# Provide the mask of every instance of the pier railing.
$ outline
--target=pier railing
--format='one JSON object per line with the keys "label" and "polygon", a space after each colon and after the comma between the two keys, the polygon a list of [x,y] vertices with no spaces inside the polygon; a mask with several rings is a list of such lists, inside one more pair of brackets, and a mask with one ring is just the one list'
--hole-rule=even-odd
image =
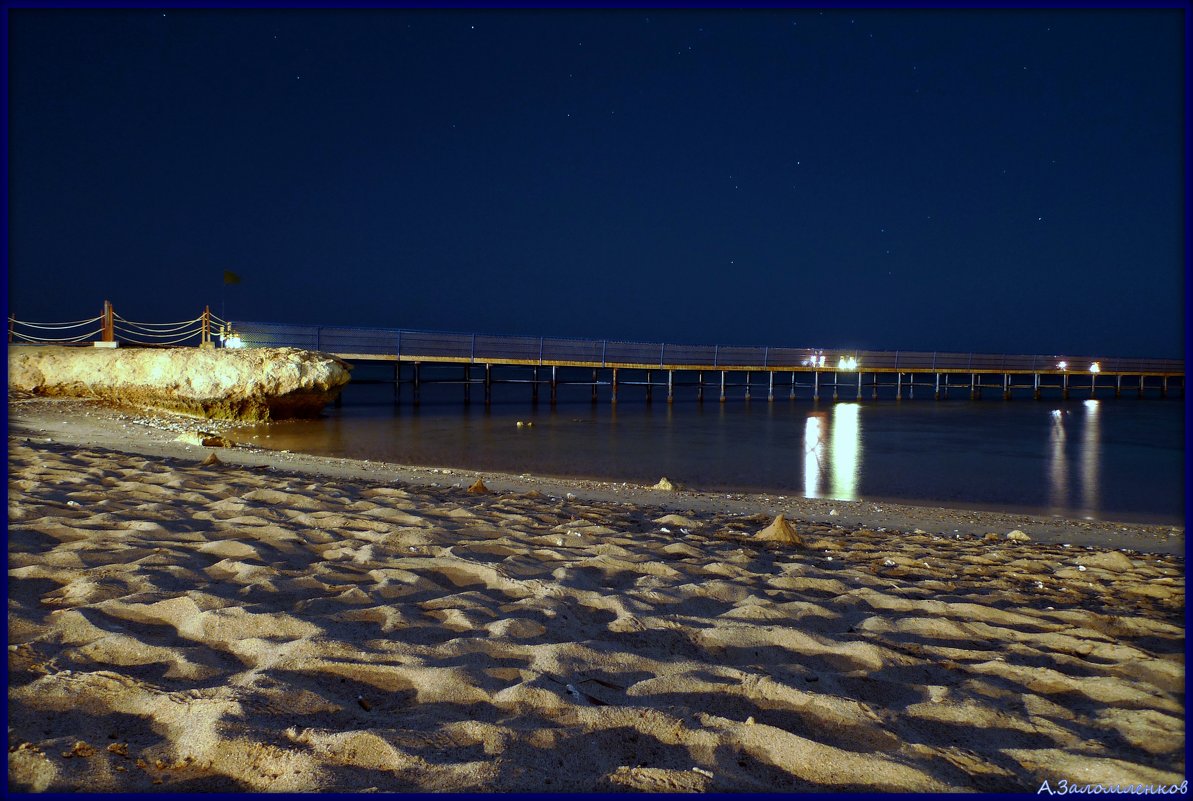
{"label": "pier railing", "polygon": [[941,352],[883,351],[807,348],[698,345],[420,331],[415,330],[238,322],[234,327],[247,347],[293,346],[347,356],[384,358],[408,361],[419,359],[477,363],[496,362],[545,365],[554,364],[608,367],[616,366],[730,369],[811,369],[834,370],[842,359],[855,359],[855,371],[961,371],[1026,373],[1062,371],[1085,372],[1096,362],[1103,373],[1184,375],[1184,360],[1063,355],[1019,355]]}
{"label": "pier railing", "polygon": [[211,348],[214,328],[231,333],[232,329],[247,348],[289,346],[332,353],[349,358],[413,361],[419,360],[476,363],[727,370],[834,370],[839,369],[864,372],[1084,373],[1097,364],[1096,372],[1138,375],[1184,375],[1184,360],[1063,355],[1034,355],[703,345],[481,334],[367,327],[328,326],[251,322],[228,323],[204,308],[195,319],[163,323],[136,322],[122,317],[106,300],[99,316],[70,322],[36,323],[9,317],[9,343],[83,345],[95,341],[150,346],[200,345]]}

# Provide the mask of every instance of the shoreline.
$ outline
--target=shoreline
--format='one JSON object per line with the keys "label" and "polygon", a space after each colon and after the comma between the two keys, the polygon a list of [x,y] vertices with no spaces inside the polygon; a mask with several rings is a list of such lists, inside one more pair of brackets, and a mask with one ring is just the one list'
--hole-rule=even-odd
{"label": "shoreline", "polygon": [[[469,492],[477,474],[447,468],[415,469],[244,448],[208,448],[174,441],[180,433],[221,428],[193,419],[135,414],[82,403],[9,400],[9,790],[64,792],[1032,792],[1049,783],[1179,785],[1184,777],[1185,566],[1171,535],[1119,526],[1112,532],[1068,521],[1052,530],[1009,516],[696,493],[484,473],[485,492]],[[1110,535],[1152,550],[1112,550],[1080,542]],[[1011,525],[1031,533],[1032,541],[1006,537]],[[792,512],[787,526],[771,516],[774,508]]]}
{"label": "shoreline", "polygon": [[683,488],[673,491],[654,490],[645,485],[596,479],[540,476],[446,466],[421,466],[276,450],[240,443],[232,448],[210,448],[173,441],[178,432],[200,430],[216,432],[235,428],[237,423],[198,419],[166,412],[126,410],[83,399],[9,399],[9,435],[35,439],[39,437],[70,445],[97,445],[121,452],[189,459],[214,450],[223,462],[249,467],[272,466],[303,474],[464,488],[480,477],[491,489],[508,492],[536,491],[564,498],[569,492],[581,500],[630,503],[678,512],[726,511],[747,514],[782,515],[797,522],[901,532],[923,531],[942,536],[977,536],[1021,530],[1038,542],[1184,555],[1184,527],[1166,523],[1067,518],[1038,512],[978,509],[959,504],[921,505],[894,501],[814,499],[763,492],[720,492]]}

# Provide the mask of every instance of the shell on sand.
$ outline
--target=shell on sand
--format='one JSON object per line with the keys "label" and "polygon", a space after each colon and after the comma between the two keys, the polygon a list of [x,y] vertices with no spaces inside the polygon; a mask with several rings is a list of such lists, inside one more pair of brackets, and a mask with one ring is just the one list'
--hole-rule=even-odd
{"label": "shell on sand", "polygon": [[775,517],[771,524],[757,533],[755,538],[760,540],[775,541],[799,546],[803,546],[804,542],[793,526],[780,514]]}
{"label": "shell on sand", "polygon": [[467,490],[468,493],[475,494],[487,494],[491,492],[486,486],[481,478],[478,478]]}

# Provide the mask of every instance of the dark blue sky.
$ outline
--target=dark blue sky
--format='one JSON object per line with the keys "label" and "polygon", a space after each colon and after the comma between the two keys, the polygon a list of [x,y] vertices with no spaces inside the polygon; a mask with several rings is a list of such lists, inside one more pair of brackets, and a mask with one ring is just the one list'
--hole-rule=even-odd
{"label": "dark blue sky", "polygon": [[207,302],[219,312],[225,269],[243,278],[227,290],[227,314],[234,319],[703,343],[1176,357],[1184,356],[1185,21],[1181,10],[529,11],[74,9],[9,11],[9,307],[22,320],[70,320],[96,314],[105,297],[128,319],[165,321],[191,318]]}

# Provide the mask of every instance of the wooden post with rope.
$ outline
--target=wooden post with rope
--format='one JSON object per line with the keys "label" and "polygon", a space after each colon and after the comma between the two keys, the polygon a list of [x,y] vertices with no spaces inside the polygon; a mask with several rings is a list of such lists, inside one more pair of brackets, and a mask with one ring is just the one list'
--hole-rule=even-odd
{"label": "wooden post with rope", "polygon": [[114,329],[113,308],[110,300],[105,300],[102,315],[102,326],[101,341],[106,342],[114,342]]}
{"label": "wooden post with rope", "polygon": [[206,305],[201,317],[201,341],[199,347],[202,349],[212,349],[214,346],[211,340],[211,314],[209,305]]}

